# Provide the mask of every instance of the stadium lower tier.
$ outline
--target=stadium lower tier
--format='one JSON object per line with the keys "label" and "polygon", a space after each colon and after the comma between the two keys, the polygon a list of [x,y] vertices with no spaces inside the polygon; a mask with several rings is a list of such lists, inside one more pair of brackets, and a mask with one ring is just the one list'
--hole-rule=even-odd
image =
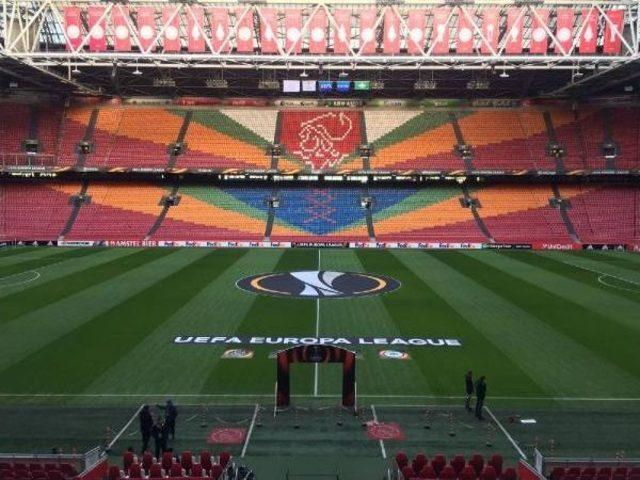
{"label": "stadium lower tier", "polygon": [[349,187],[284,187],[187,185],[171,186],[151,183],[69,182],[11,182],[0,183],[0,240],[94,240],[132,241],[149,240],[165,241],[192,240],[338,242],[364,242],[372,240],[391,242],[430,242],[529,243],[533,242],[636,243],[640,240],[640,187],[612,185],[494,185],[463,188],[457,185],[383,188]]}

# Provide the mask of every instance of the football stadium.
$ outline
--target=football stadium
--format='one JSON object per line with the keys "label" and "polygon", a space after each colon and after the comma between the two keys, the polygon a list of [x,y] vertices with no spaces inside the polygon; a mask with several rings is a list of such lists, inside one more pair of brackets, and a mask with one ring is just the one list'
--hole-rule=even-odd
{"label": "football stadium", "polygon": [[640,0],[0,0],[0,480],[640,480]]}

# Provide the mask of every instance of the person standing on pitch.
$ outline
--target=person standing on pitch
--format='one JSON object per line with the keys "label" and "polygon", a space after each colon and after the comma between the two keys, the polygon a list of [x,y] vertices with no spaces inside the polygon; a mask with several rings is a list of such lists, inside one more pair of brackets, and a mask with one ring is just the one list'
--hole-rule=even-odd
{"label": "person standing on pitch", "polygon": [[157,405],[157,407],[165,411],[165,422],[172,439],[173,441],[175,438],[175,426],[178,413],[177,409],[173,403],[171,399],[168,399],[165,406]]}
{"label": "person standing on pitch", "polygon": [[472,372],[470,369],[465,376],[465,386],[466,394],[465,403],[465,407],[467,411],[472,411],[470,404],[472,396],[474,392],[474,386],[473,381]]}
{"label": "person standing on pitch", "polygon": [[487,386],[485,380],[485,376],[481,376],[475,385],[476,396],[475,415],[479,420],[483,420],[482,412],[483,408],[484,402],[486,395]]}
{"label": "person standing on pitch", "polygon": [[150,439],[152,435],[153,419],[148,405],[144,405],[141,410],[139,414],[140,428],[142,439],[142,454],[148,449]]}

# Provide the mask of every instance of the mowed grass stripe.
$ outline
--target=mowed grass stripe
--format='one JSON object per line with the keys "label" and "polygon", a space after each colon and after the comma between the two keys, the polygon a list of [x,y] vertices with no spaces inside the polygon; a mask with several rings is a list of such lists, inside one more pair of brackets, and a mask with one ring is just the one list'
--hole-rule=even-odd
{"label": "mowed grass stripe", "polygon": [[94,266],[90,266],[85,270],[73,273],[47,282],[41,283],[36,287],[16,293],[0,299],[0,310],[3,314],[0,318],[0,325],[8,322],[18,317],[74,294],[85,289],[121,275],[124,271],[139,267],[171,253],[167,250],[158,250],[148,249],[130,253],[123,257],[119,257]]}
{"label": "mowed grass stripe", "polygon": [[[402,282],[402,287],[392,294],[382,296],[382,302],[404,337],[422,337],[446,339],[460,339],[464,345],[460,347],[409,347],[408,350],[428,383],[432,394],[439,395],[453,395],[463,393],[463,378],[466,371],[478,366],[467,343],[478,346],[497,364],[506,362],[508,359],[495,350],[489,342],[471,328],[462,316],[454,309],[425,282],[413,272],[409,266],[418,261],[423,252],[359,251],[358,255],[369,273],[384,273]],[[446,373],[441,367],[446,364]]]}
{"label": "mowed grass stripe", "polygon": [[37,258],[28,260],[3,267],[0,267],[0,278],[19,273],[35,270],[70,259],[93,255],[104,250],[100,248],[90,249],[79,248],[79,249],[66,250],[61,250],[52,255],[48,255],[43,258]]}
{"label": "mowed grass stripe", "polygon": [[[55,247],[11,247],[6,250],[0,250],[0,267],[2,267],[34,259],[41,258],[59,253],[62,249]],[[70,250],[68,247],[66,250]]]}
{"label": "mowed grass stripe", "polygon": [[203,250],[179,249],[153,249],[160,255],[155,261],[132,269],[124,268],[121,275],[80,291],[75,294],[17,318],[6,324],[0,326],[0,370],[5,369],[72,331],[91,319],[104,313],[192,262],[204,256],[207,252]]}
{"label": "mowed grass stripe", "polygon": [[142,340],[210,282],[212,276],[228,267],[246,252],[236,250],[230,251],[214,251],[193,261],[108,311],[94,318],[14,365],[0,372],[0,384],[10,386],[13,392],[33,393],[41,391],[55,393],[79,393],[85,390],[95,378],[103,373],[117,360]]}
{"label": "mowed grass stripe", "polygon": [[[255,249],[248,251],[232,265],[218,275],[212,275],[211,282],[194,297],[173,314],[167,321],[157,328],[90,385],[84,392],[94,394],[108,393],[147,394],[199,394],[212,368],[221,361],[220,356],[226,346],[198,345],[177,345],[172,342],[176,336],[193,335],[197,336],[214,335],[232,335],[258,297],[247,298],[241,290],[235,287],[235,283],[239,278],[256,273],[273,270],[283,251]],[[254,386],[238,382],[237,386],[245,393],[255,393]],[[149,358],[162,357],[162,368]],[[225,391],[232,392],[236,384],[225,386]],[[112,398],[106,397],[103,402],[113,402]],[[241,360],[238,369],[247,365]],[[229,368],[234,368],[232,360]],[[240,370],[237,375],[243,376]]]}
{"label": "mowed grass stripe", "polygon": [[[636,286],[640,286],[640,268],[635,267],[633,264],[619,260],[615,261],[602,255],[594,254],[591,252],[576,252],[564,257],[563,261],[569,264],[576,265],[588,268],[608,274],[619,276],[632,282],[635,282]],[[558,252],[550,251],[552,252],[540,252],[548,256],[559,258]]]}
{"label": "mowed grass stripe", "polygon": [[534,314],[553,329],[586,347],[603,361],[614,364],[640,380],[640,363],[635,361],[640,341],[638,331],[614,322],[609,318],[598,314],[583,306],[564,297],[543,289],[530,280],[526,274],[518,273],[518,262],[514,261],[505,262],[506,257],[494,251],[493,255],[485,252],[481,255],[466,252],[453,254],[449,258],[449,264],[456,265],[458,269],[468,271],[470,276],[519,307]]}
{"label": "mowed grass stripe", "polygon": [[[320,337],[393,337],[402,336],[399,328],[385,307],[381,295],[346,299],[320,299]],[[357,350],[361,355],[357,362],[357,381],[359,394],[388,395],[401,393],[408,394],[423,394],[431,392],[428,383],[415,361],[398,361],[381,359],[379,355],[380,350],[398,348],[387,346],[356,346],[347,348]],[[321,255],[321,270],[360,272],[366,271],[354,250],[322,250]],[[340,394],[342,386],[342,374],[341,365],[320,365],[319,370],[319,394]]]}
{"label": "mowed grass stripe", "polygon": [[52,281],[87,269],[120,257],[132,254],[140,249],[128,248],[120,249],[105,249],[101,252],[94,255],[84,257],[76,258],[55,264],[39,272],[32,271],[11,276],[3,281],[0,281],[0,298],[5,297],[37,287],[42,283]]}
{"label": "mowed grass stripe", "polygon": [[[565,257],[566,260],[570,262],[573,258],[590,260],[597,262],[602,262],[611,266],[620,267],[625,270],[629,270],[640,274],[640,255],[629,252],[611,251],[569,251]],[[559,252],[547,251],[546,253],[561,253]]]}
{"label": "mowed grass stripe", "polygon": [[[594,356],[591,351],[577,344],[572,339],[562,335],[537,318],[533,313],[519,307],[474,278],[471,269],[476,267],[458,265],[452,261],[460,253],[448,251],[424,253],[422,261],[416,261],[415,268],[425,272],[421,275],[429,275],[428,283],[471,324],[475,326],[492,344],[492,348],[499,349],[512,360],[508,364],[493,363],[489,364],[484,361],[485,350],[477,348],[474,352],[477,358],[478,365],[482,365],[491,380],[491,395],[523,397],[568,396],[595,396],[608,397],[614,393],[619,396],[635,395],[638,387],[636,380],[613,365],[607,365]],[[525,372],[535,385],[522,383],[515,370],[507,374],[514,376],[507,383],[495,380],[505,375],[504,368],[511,369],[514,363]],[[596,388],[581,381],[590,375],[605,379],[604,383]],[[542,388],[545,394],[537,393]]]}
{"label": "mowed grass stripe", "polygon": [[606,318],[613,328],[616,323],[623,327],[622,334],[627,330],[635,331],[636,335],[640,335],[640,322],[638,316],[640,294],[619,295],[623,292],[601,284],[597,282],[598,274],[564,264],[562,261],[555,261],[543,253],[521,252],[493,252],[490,257],[478,256],[478,260],[486,262],[521,279],[534,284],[539,288],[583,307],[584,309]]}
{"label": "mowed grass stripe", "polygon": [[[18,247],[11,246],[7,247],[0,247],[0,262],[4,262],[4,257],[10,257],[18,255],[21,255],[35,251],[36,251],[36,247]],[[40,250],[46,250],[45,248]]]}
{"label": "mowed grass stripe", "polygon": [[[491,378],[493,395],[505,390],[511,394],[542,395],[548,393],[522,367],[518,359],[500,347],[495,336],[483,328],[485,324],[468,315],[467,310],[459,308],[457,300],[460,295],[469,300],[481,297],[482,293],[470,284],[462,285],[451,282],[442,282],[446,274],[444,266],[432,260],[440,256],[424,252],[406,251],[397,251],[392,254],[421,282],[415,286],[417,299],[422,299],[416,306],[418,316],[422,310],[424,335],[428,335],[435,329],[442,338],[458,338],[462,343],[462,347],[445,347],[426,352],[431,357],[424,360],[431,365],[431,375],[439,379],[438,393],[442,395],[463,395],[463,377],[467,370],[473,370],[477,376],[484,374]],[[441,366],[447,364],[446,373]]]}
{"label": "mowed grass stripe", "polygon": [[[288,299],[243,292],[242,297],[253,304],[236,329],[235,334],[252,336],[299,337],[315,336],[315,324],[316,304],[314,300],[306,299]],[[270,351],[286,348],[282,345],[245,347],[254,350],[254,360],[224,360],[215,364],[202,388],[202,393],[220,393],[221,389],[228,391],[272,392],[275,379],[275,360],[267,358]],[[317,266],[317,251],[309,249],[291,249],[284,251],[273,271],[278,272],[287,272],[305,270],[315,270]],[[309,365],[297,365],[292,371],[292,393],[311,393],[313,386],[313,374],[309,375]],[[244,348],[240,345],[231,345],[227,348]],[[236,288],[234,284],[228,288]]]}
{"label": "mowed grass stripe", "polygon": [[[571,266],[563,261],[564,256],[548,255],[544,252],[501,252],[501,260],[509,259],[519,262],[520,269],[526,269],[525,275],[540,287],[552,292],[558,293],[565,297],[615,321],[640,331],[640,321],[638,321],[638,310],[640,306],[640,285],[638,285],[638,293],[622,290],[605,285],[599,282],[599,274],[577,267]],[[529,270],[521,263],[531,265]]]}

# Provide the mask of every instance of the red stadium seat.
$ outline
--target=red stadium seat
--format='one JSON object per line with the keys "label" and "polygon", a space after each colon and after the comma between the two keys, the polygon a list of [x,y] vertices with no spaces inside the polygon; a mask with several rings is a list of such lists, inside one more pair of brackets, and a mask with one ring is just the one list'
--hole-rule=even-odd
{"label": "red stadium seat", "polygon": [[144,471],[148,474],[151,466],[154,464],[154,458],[152,454],[150,452],[146,451],[147,452],[144,452],[142,456],[142,460],[141,464]]}
{"label": "red stadium seat", "polygon": [[418,453],[414,458],[411,465],[413,470],[417,476],[422,469],[426,463],[427,465],[428,460],[425,454],[421,453]]}
{"label": "red stadium seat", "polygon": [[441,472],[446,465],[447,464],[445,455],[443,454],[436,454],[432,460],[431,465],[435,471],[438,476],[439,476]]}
{"label": "red stadium seat", "polygon": [[484,466],[484,457],[480,454],[475,453],[477,454],[473,454],[473,455],[469,461],[469,465],[471,465],[474,469],[477,477],[478,476],[479,476]]}
{"label": "red stadium seat", "polygon": [[129,452],[128,451],[123,453],[123,469],[126,475],[127,474],[128,474],[131,464],[132,465],[134,461],[134,454],[131,452]]}
{"label": "red stadium seat", "polygon": [[129,472],[129,478],[137,478],[135,479],[143,478],[142,472],[141,465],[136,463],[134,463],[130,465]]}
{"label": "red stadium seat", "polygon": [[190,474],[193,463],[193,459],[191,451],[185,451],[181,453],[180,463],[187,474]]}
{"label": "red stadium seat", "polygon": [[517,480],[517,473],[514,467],[506,467],[508,468],[504,469],[500,477],[500,480]]}
{"label": "red stadium seat", "polygon": [[423,467],[419,474],[419,478],[426,479],[430,479],[432,480],[437,478],[437,475],[435,471],[431,465],[427,464],[423,466]]}
{"label": "red stadium seat", "polygon": [[[454,468],[450,465],[445,465],[442,469],[440,473],[439,478],[442,480],[453,480],[457,478],[457,476]],[[485,479],[488,480],[492,480],[490,479]]]}
{"label": "red stadium seat", "polygon": [[403,480],[408,480],[414,478],[415,474],[413,468],[409,466],[405,466],[401,471]]}
{"label": "red stadium seat", "polygon": [[562,467],[554,467],[551,472],[549,476],[550,480],[560,480],[564,477],[565,473],[565,469]]}
{"label": "red stadium seat", "polygon": [[408,465],[408,457],[406,453],[404,452],[398,452],[395,457],[396,465],[398,469],[402,470],[402,468]]}
{"label": "red stadium seat", "polygon": [[183,476],[183,470],[182,466],[178,463],[173,463],[170,467],[169,472],[169,476],[174,477],[179,477]]}
{"label": "red stadium seat", "polygon": [[612,468],[610,467],[601,467],[598,472],[598,475],[606,476],[610,478],[612,474]]}
{"label": "red stadium seat", "polygon": [[205,450],[200,453],[200,464],[207,475],[210,475],[212,466],[211,453],[212,452],[208,451]]}
{"label": "red stadium seat", "polygon": [[108,471],[108,480],[118,480],[122,477],[120,468],[116,465],[110,465]]}
{"label": "red stadium seat", "polygon": [[496,471],[494,467],[490,465],[486,465],[479,476],[480,480],[496,480],[498,476]]}
{"label": "red stadium seat", "polygon": [[[162,468],[166,471],[164,472],[169,472],[174,462],[174,460],[171,452],[163,452],[161,462]],[[180,474],[181,475],[176,475],[178,476],[182,475]]]}
{"label": "red stadium seat", "polygon": [[450,464],[454,469],[456,473],[456,476],[459,476],[461,471],[464,469],[466,462],[464,456],[460,454],[457,454],[451,459]]}
{"label": "red stadium seat", "polygon": [[575,467],[571,467],[566,471],[566,475],[568,475],[579,476],[581,473],[581,467],[573,466]]}
{"label": "red stadium seat", "polygon": [[219,464],[213,464],[211,470],[211,478],[214,480],[218,480],[221,476],[223,472],[223,467]]}
{"label": "red stadium seat", "polygon": [[148,474],[149,478],[162,478],[163,476],[162,472],[162,468],[160,464],[155,463],[155,464],[150,465],[149,471]]}
{"label": "red stadium seat", "polygon": [[586,467],[582,469],[581,475],[587,475],[594,476],[598,473],[597,472],[596,468],[591,466],[592,467]]}
{"label": "red stadium seat", "polygon": [[616,467],[614,471],[613,470],[613,475],[620,475],[626,477],[628,474],[628,468],[626,467]]}
{"label": "red stadium seat", "polygon": [[224,451],[220,453],[219,458],[219,462],[223,469],[226,468],[227,465],[231,457],[231,456],[228,452]]}
{"label": "red stadium seat", "polygon": [[462,480],[475,480],[477,477],[476,471],[472,465],[466,465],[460,473],[459,475],[459,479]]}
{"label": "red stadium seat", "polygon": [[503,462],[503,457],[499,454],[493,454],[489,461],[486,463],[491,466],[495,469],[496,474],[499,478],[502,472]]}

